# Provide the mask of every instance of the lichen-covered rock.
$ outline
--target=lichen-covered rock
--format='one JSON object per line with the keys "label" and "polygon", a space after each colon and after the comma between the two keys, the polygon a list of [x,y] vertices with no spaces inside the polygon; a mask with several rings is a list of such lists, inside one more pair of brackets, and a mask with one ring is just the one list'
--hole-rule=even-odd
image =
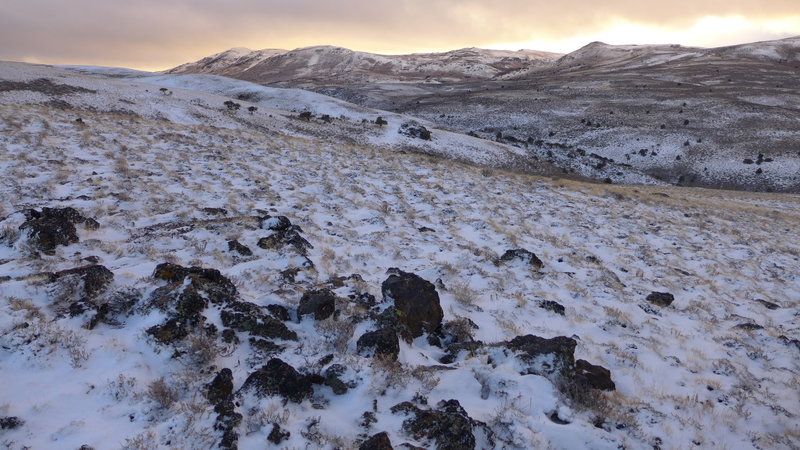
{"label": "lichen-covered rock", "polygon": [[525,249],[509,249],[501,256],[499,261],[505,263],[518,260],[537,269],[541,269],[543,266],[543,262],[533,253]]}
{"label": "lichen-covered rock", "polygon": [[653,292],[647,296],[646,300],[651,303],[661,307],[666,307],[670,305],[674,301],[674,297],[671,293]]}
{"label": "lichen-covered rock", "polygon": [[249,302],[234,301],[226,305],[220,313],[220,317],[224,326],[228,327],[237,331],[246,332],[254,336],[272,339],[297,340],[297,334],[293,331],[289,330],[284,323],[265,313],[262,307]]}
{"label": "lichen-covered rock", "polygon": [[361,444],[359,447],[359,450],[393,450],[388,434],[385,432],[381,432],[372,436]]}
{"label": "lichen-covered rock", "polygon": [[528,334],[524,336],[519,336],[510,341],[505,343],[505,347],[519,353],[518,357],[524,364],[522,372],[528,374],[535,374],[545,376],[552,379],[565,378],[573,378],[575,366],[574,352],[577,343],[574,339],[562,336],[548,339]]}
{"label": "lichen-covered rock", "polygon": [[292,366],[277,358],[272,358],[266,365],[249,375],[239,392],[252,392],[261,397],[273,395],[278,395],[283,397],[290,401],[299,403],[313,395],[313,389],[311,381],[308,377],[297,372]]}
{"label": "lichen-covered rock", "polygon": [[476,446],[476,439],[473,433],[475,422],[468,415],[457,400],[439,401],[436,409],[422,409],[417,407],[409,402],[404,402],[391,408],[392,413],[405,413],[411,416],[403,422],[403,429],[416,439],[428,439],[436,441],[436,450],[473,450]]}
{"label": "lichen-covered rock", "polygon": [[425,332],[435,332],[442,325],[443,313],[438,294],[433,284],[412,273],[407,273],[397,269],[389,269],[389,276],[382,284],[382,292],[384,299],[393,301],[397,314],[397,319],[405,329],[400,331],[407,334],[406,339],[412,339],[420,336]]}
{"label": "lichen-covered rock", "polygon": [[388,358],[392,360],[397,360],[400,349],[399,346],[399,340],[395,331],[390,328],[384,328],[366,333],[357,340],[357,351],[362,354],[366,353],[372,356],[378,356]]}
{"label": "lichen-covered rock", "polygon": [[95,219],[85,217],[73,208],[45,208],[40,211],[29,209],[22,211],[27,220],[18,228],[22,230],[28,230],[30,240],[34,247],[46,254],[52,254],[57,246],[64,246],[79,242],[75,224],[81,224],[90,229],[96,229],[100,226]]}
{"label": "lichen-covered rock", "polygon": [[319,321],[324,320],[331,316],[335,310],[335,294],[331,291],[326,289],[308,291],[304,293],[300,301],[297,311],[298,318],[302,319],[303,316],[313,314],[315,320]]}

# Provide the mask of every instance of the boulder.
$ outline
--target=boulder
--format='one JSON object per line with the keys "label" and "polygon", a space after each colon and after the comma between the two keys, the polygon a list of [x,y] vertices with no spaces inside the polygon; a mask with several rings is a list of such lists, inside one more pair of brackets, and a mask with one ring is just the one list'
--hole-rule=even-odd
{"label": "boulder", "polygon": [[575,365],[574,353],[577,343],[574,339],[562,336],[548,339],[528,334],[524,336],[519,336],[510,341],[505,343],[506,348],[518,352],[520,360],[525,363],[523,374],[535,374],[545,376],[552,379],[570,378],[574,375]]}
{"label": "boulder", "polygon": [[575,362],[575,380],[579,383],[584,384],[590,388],[608,391],[612,391],[615,390],[615,384],[612,380],[610,371],[602,366],[592,364],[584,360],[580,359]]}
{"label": "boulder", "polygon": [[403,332],[408,340],[421,336],[425,332],[432,333],[439,329],[442,323],[443,313],[438,294],[433,284],[412,273],[407,273],[397,269],[390,269],[389,276],[382,284],[382,292],[384,299],[393,301],[399,323],[404,326]]}
{"label": "boulder", "polygon": [[313,395],[313,389],[311,381],[308,377],[297,372],[292,366],[277,358],[272,358],[266,365],[249,375],[239,392],[252,392],[261,397],[273,395],[279,395],[290,401],[299,403]]}
{"label": "boulder", "polygon": [[359,447],[359,450],[393,450],[388,434],[385,432],[381,432],[372,436],[361,444]]}
{"label": "boulder", "polygon": [[670,305],[674,300],[674,296],[669,293],[655,292],[651,292],[646,298],[647,301],[651,303],[660,307],[666,307]]}
{"label": "boulder", "polygon": [[324,320],[331,316],[335,310],[335,294],[328,289],[322,289],[318,290],[311,290],[304,293],[300,301],[297,311],[298,318],[302,319],[303,316],[313,314],[315,320],[319,321]]}
{"label": "boulder", "polygon": [[518,260],[535,268],[540,270],[543,266],[543,262],[533,253],[525,249],[512,249],[504,252],[499,261],[502,263],[506,263]]}
{"label": "boulder", "polygon": [[415,439],[428,439],[436,441],[436,450],[473,450],[477,444],[473,431],[475,423],[468,415],[457,400],[439,401],[436,409],[422,409],[417,407],[409,402],[404,402],[391,408],[392,413],[405,413],[411,416],[402,423],[403,430],[408,433]]}
{"label": "boulder", "polygon": [[19,226],[19,230],[29,230],[29,238],[34,247],[46,254],[53,254],[56,247],[60,245],[64,246],[79,242],[75,224],[81,224],[90,229],[96,229],[100,226],[95,219],[85,217],[73,208],[45,208],[40,211],[29,209],[22,211],[27,220]]}
{"label": "boulder", "polygon": [[390,328],[383,328],[378,330],[365,333],[357,340],[357,351],[360,353],[368,353],[372,356],[379,356],[388,358],[392,360],[397,360],[400,349],[399,342],[396,332]]}

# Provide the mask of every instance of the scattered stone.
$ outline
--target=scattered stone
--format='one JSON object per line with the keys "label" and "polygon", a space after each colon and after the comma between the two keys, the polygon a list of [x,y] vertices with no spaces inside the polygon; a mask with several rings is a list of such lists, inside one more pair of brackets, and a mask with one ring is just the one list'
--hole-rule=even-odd
{"label": "scattered stone", "polygon": [[297,311],[298,319],[302,319],[303,316],[313,314],[315,320],[320,321],[328,318],[335,312],[335,294],[328,289],[306,291],[300,301]]}
{"label": "scattered stone", "polygon": [[554,301],[544,300],[545,301],[540,301],[538,306],[543,309],[550,311],[563,316],[565,315],[565,310],[564,306]]}
{"label": "scattered stone", "polygon": [[289,321],[290,317],[289,313],[286,307],[278,304],[271,304],[267,305],[267,309],[273,316],[279,320],[284,321]]}
{"label": "scattered stone", "polygon": [[237,331],[249,333],[250,335],[270,339],[297,340],[297,334],[293,331],[288,329],[284,323],[277,319],[265,313],[262,307],[249,302],[236,301],[226,305],[224,309],[220,312],[220,317],[223,325]]}
{"label": "scattered stone", "polygon": [[73,208],[50,208],[44,207],[40,212],[30,208],[23,211],[26,221],[20,225],[19,230],[29,230],[29,237],[34,247],[46,254],[53,254],[57,246],[61,245],[65,246],[79,242],[75,224],[82,224],[89,229],[98,229],[100,224],[94,219],[85,217]]}
{"label": "scattered stone", "polygon": [[400,350],[398,337],[394,329],[390,328],[384,328],[375,331],[367,332],[358,339],[357,344],[357,349],[359,353],[368,352],[372,356],[377,356],[386,357],[392,360],[397,360],[398,355]]}
{"label": "scattered stone", "polygon": [[778,304],[761,299],[756,299],[756,301],[760,303],[765,307],[770,310],[775,310],[779,308],[780,307]]}
{"label": "scattered stone", "polygon": [[288,245],[294,248],[300,255],[307,256],[308,250],[314,248],[309,242],[301,236],[302,230],[299,226],[293,225],[287,217],[283,216],[274,217],[267,215],[260,219],[261,228],[273,231],[272,235],[260,239],[257,244],[261,248],[266,249],[279,250]]}
{"label": "scattered stone", "polygon": [[283,430],[277,423],[273,423],[273,426],[271,431],[267,438],[271,442],[276,445],[278,445],[285,440],[290,439],[291,433],[287,430]]}
{"label": "scattered stone", "polygon": [[81,300],[85,301],[92,300],[104,292],[113,280],[114,274],[104,266],[100,265],[89,265],[57,272],[51,275],[50,282],[55,282],[69,277],[73,277],[77,278],[81,281],[83,294]]}
{"label": "scattered stone", "polygon": [[470,450],[475,448],[476,442],[473,432],[476,422],[470,418],[457,400],[439,401],[436,409],[421,409],[409,402],[403,402],[391,408],[392,413],[406,413],[412,416],[404,421],[402,426],[404,431],[408,433],[416,440],[425,439],[435,440],[437,450]]}
{"label": "scattered stone", "polygon": [[381,432],[372,436],[361,444],[359,447],[359,450],[393,450],[388,434],[385,432]]}
{"label": "scattered stone", "polygon": [[420,336],[425,332],[432,333],[440,328],[443,317],[443,311],[440,305],[439,297],[433,284],[412,273],[407,273],[397,269],[389,269],[389,276],[382,284],[382,292],[384,299],[393,301],[396,310],[399,323],[404,326],[404,337],[409,340]]}
{"label": "scattered stone", "polygon": [[548,339],[528,334],[524,336],[519,336],[510,341],[505,343],[506,348],[521,353],[519,357],[527,366],[522,374],[533,374],[542,375],[552,379],[570,379],[574,374],[575,367],[574,352],[577,343],[574,339],[562,336]]}
{"label": "scattered stone", "polygon": [[510,262],[516,260],[520,260],[525,263],[530,265],[536,269],[541,269],[543,266],[543,262],[533,253],[527,250],[523,249],[512,249],[506,251],[500,258],[499,262]]}
{"label": "scattered stone", "polygon": [[266,365],[249,375],[240,391],[254,391],[256,395],[262,397],[272,395],[279,395],[293,402],[299,403],[308,398],[313,394],[313,389],[311,381],[304,375],[298,373],[292,366],[277,358],[273,358]]}
{"label": "scattered stone", "polygon": [[666,307],[670,305],[674,300],[674,296],[669,293],[653,292],[647,296],[646,300],[651,303],[661,307]]}
{"label": "scattered stone", "polygon": [[24,425],[24,421],[18,417],[14,416],[9,416],[5,417],[0,417],[0,429],[7,430],[11,430],[16,429]]}
{"label": "scattered stone", "polygon": [[238,253],[243,256],[252,256],[252,250],[248,247],[240,243],[236,239],[228,241],[228,247],[229,251],[234,252],[234,251]]}
{"label": "scattered stone", "polygon": [[575,381],[584,384],[593,389],[597,389],[607,391],[611,391],[615,390],[615,384],[612,380],[610,371],[602,366],[592,364],[584,360],[580,359],[575,362]]}
{"label": "scattered stone", "polygon": [[211,383],[207,384],[206,397],[212,405],[216,405],[225,400],[232,398],[233,392],[233,380],[232,371],[228,368],[224,368],[219,371]]}
{"label": "scattered stone", "polygon": [[347,393],[349,386],[345,382],[341,380],[341,376],[347,371],[346,367],[340,364],[333,364],[325,371],[323,384],[331,388],[336,395],[342,395]]}

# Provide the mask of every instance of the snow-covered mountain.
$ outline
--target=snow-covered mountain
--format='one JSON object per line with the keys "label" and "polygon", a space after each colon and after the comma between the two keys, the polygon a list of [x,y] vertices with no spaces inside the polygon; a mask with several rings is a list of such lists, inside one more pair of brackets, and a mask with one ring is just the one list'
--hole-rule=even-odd
{"label": "snow-covered mountain", "polygon": [[285,82],[299,83],[306,82],[320,82],[361,83],[385,81],[422,82],[462,81],[472,79],[488,79],[532,65],[543,64],[560,56],[559,54],[526,50],[510,51],[468,48],[441,53],[425,53],[405,55],[383,55],[360,52],[333,46],[314,46],[287,51],[279,50],[250,51],[246,49],[233,49],[165,71],[170,74],[201,73],[221,75],[266,84]]}

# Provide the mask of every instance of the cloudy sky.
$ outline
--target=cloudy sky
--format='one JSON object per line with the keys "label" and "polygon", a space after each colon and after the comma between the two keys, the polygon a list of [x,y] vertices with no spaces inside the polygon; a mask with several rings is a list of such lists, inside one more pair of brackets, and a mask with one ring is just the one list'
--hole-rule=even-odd
{"label": "cloudy sky", "polygon": [[379,53],[400,53],[441,51],[470,46],[515,49],[523,48],[568,52],[597,39],[611,44],[675,43],[700,46],[717,46],[800,35],[800,0],[592,0],[290,0],[0,0],[0,59],[58,64],[85,64],[133,67],[147,70],[164,69],[233,47],[264,48],[290,48],[326,44]]}

